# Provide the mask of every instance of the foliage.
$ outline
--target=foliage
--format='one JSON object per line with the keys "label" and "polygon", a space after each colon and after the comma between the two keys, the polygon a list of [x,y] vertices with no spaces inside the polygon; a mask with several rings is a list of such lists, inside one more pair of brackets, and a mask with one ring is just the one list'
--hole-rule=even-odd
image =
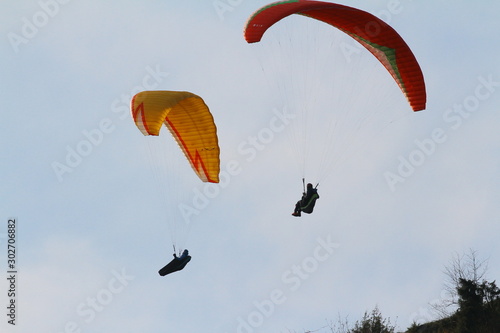
{"label": "foliage", "polygon": [[[478,261],[475,251],[470,251],[469,256],[455,257],[450,266],[446,268],[446,273],[449,279],[448,290],[453,297],[453,302],[457,307],[456,313],[451,314],[440,320],[420,325],[414,324],[408,329],[407,333],[481,333],[500,332],[500,290],[496,285],[495,281],[491,282],[484,279],[486,268],[485,261]],[[447,306],[452,305],[452,303],[445,305]]]}
{"label": "foliage", "polygon": [[393,326],[388,318],[383,318],[381,313],[377,307],[369,314],[366,311],[362,320],[355,323],[354,327],[348,333],[394,333],[395,326]]}
{"label": "foliage", "polygon": [[[413,323],[405,333],[500,333],[500,288],[496,286],[496,281],[490,282],[484,278],[486,271],[486,261],[479,261],[475,252],[471,250],[467,256],[456,256],[445,271],[448,278],[447,290],[452,297],[450,302],[443,305],[448,309],[452,304],[456,310],[438,320],[422,324]],[[376,307],[371,313],[365,312],[363,318],[351,327],[347,320],[339,320],[336,325],[331,324],[327,326],[331,333],[395,333],[395,326],[391,324],[390,320],[382,317],[380,310]],[[308,331],[305,333],[310,333],[318,331]]]}
{"label": "foliage", "polygon": [[441,303],[436,303],[432,305],[434,311],[438,314],[440,318],[445,318],[450,316],[459,308],[459,300],[458,289],[461,279],[470,280],[478,284],[483,280],[487,270],[487,261],[478,259],[477,251],[470,249],[468,253],[461,255],[455,254],[451,260],[448,266],[446,266],[444,271],[447,280],[444,287],[447,297],[443,299]]}
{"label": "foliage", "polygon": [[[336,323],[330,322],[327,326],[320,329],[328,328],[330,333],[395,333],[395,326],[391,324],[390,319],[388,318],[383,318],[381,313],[377,306],[369,313],[365,311],[363,318],[355,323],[352,328],[347,318],[343,319],[339,318]],[[319,329],[314,331],[307,331],[303,333],[308,333],[319,332]]]}
{"label": "foliage", "polygon": [[480,284],[476,281],[465,279],[459,279],[459,285],[456,290],[459,296],[459,309],[457,313],[457,330],[462,333],[475,333],[483,331],[500,316],[496,309],[495,302],[500,299],[500,291],[494,281],[490,282],[483,280]]}

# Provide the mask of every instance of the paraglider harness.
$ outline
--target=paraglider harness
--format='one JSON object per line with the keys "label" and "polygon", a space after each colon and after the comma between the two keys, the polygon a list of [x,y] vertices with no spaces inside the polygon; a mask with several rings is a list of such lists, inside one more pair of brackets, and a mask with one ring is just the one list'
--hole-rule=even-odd
{"label": "paraglider harness", "polygon": [[318,182],[315,187],[308,188],[306,191],[305,180],[303,177],[303,195],[301,200],[299,201],[300,205],[299,207],[301,212],[308,213],[306,214],[310,214],[312,213],[317,199],[319,199],[319,196],[317,192],[317,188],[319,184]]}
{"label": "paraglider harness", "polygon": [[171,273],[182,270],[187,264],[191,259],[191,257],[188,253],[187,249],[183,251],[182,255],[178,256],[176,255],[175,246],[174,247],[174,259],[162,268],[160,269],[158,273],[162,276],[164,276]]}
{"label": "paraglider harness", "polygon": [[306,193],[305,186],[304,184],[304,192],[305,194],[302,200],[301,199],[301,204],[300,208],[302,212],[310,214],[311,212],[312,214],[317,198],[318,200],[319,196],[317,192],[318,183],[313,189],[307,192]]}

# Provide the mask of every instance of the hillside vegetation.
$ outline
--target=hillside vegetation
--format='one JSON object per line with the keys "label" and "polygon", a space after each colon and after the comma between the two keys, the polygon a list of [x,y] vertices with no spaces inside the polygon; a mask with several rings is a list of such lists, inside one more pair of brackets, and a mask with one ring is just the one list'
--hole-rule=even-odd
{"label": "hillside vegetation", "polygon": [[[442,319],[422,324],[415,323],[405,331],[400,333],[500,333],[500,289],[496,286],[496,281],[490,282],[484,278],[487,266],[486,261],[478,260],[475,250],[471,250],[468,254],[454,257],[449,266],[444,269],[448,279],[445,289],[451,298],[434,309],[441,314]],[[351,327],[347,321],[339,321],[336,325],[332,324],[328,326],[331,333],[396,333],[395,327],[388,318],[384,318],[376,306],[371,313],[366,312],[362,319],[358,321]],[[455,310],[450,313],[450,308]]]}
{"label": "hillside vegetation", "polygon": [[[481,293],[471,294],[474,298],[464,302],[463,306],[458,311],[452,315],[443,319],[419,325],[415,324],[404,333],[500,333],[500,299],[498,295],[498,288],[496,288],[496,299],[486,302],[479,302]],[[365,333],[373,333],[376,331],[368,331]]]}

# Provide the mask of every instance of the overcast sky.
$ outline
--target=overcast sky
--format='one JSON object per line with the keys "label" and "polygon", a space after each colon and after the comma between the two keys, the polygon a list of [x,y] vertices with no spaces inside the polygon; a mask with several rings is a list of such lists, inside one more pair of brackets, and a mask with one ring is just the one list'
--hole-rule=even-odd
{"label": "overcast sky", "polygon": [[[426,110],[414,114],[394,81],[373,56],[336,30],[330,51],[339,57],[328,59],[322,46],[305,58],[323,69],[308,76],[320,100],[315,106],[304,103],[312,115],[313,134],[326,138],[328,123],[341,109],[368,114],[360,127],[348,122],[339,131],[348,137],[307,141],[312,150],[339,141],[339,159],[319,186],[320,199],[313,214],[295,218],[290,215],[303,187],[292,144],[300,119],[293,107],[303,102],[287,74],[272,68],[279,63],[275,48],[245,43],[242,32],[248,16],[268,2],[260,0],[158,1],[39,1],[4,1],[0,6],[2,119],[0,123],[1,143],[0,257],[2,270],[7,278],[7,222],[16,218],[16,298],[8,297],[9,280],[1,278],[2,332],[302,332],[309,329],[328,333],[327,323],[346,317],[353,323],[376,306],[403,331],[414,321],[423,322],[435,319],[429,304],[444,300],[444,268],[454,256],[473,249],[490,264],[486,277],[490,281],[500,278],[500,207],[500,130],[500,71],[498,34],[500,5],[495,1],[370,1],[364,0],[339,2],[377,14],[396,29],[414,51],[425,77],[428,97]],[[163,174],[167,180],[165,196],[155,183],[145,140],[129,116],[130,97],[142,90],[187,90],[202,97],[211,110],[218,128],[221,163],[221,184],[202,185],[167,134],[163,138],[175,161]],[[183,271],[161,278],[156,272],[172,258],[172,226],[177,226],[193,259]],[[341,98],[329,100],[331,89],[325,75],[336,64],[331,87],[340,83]],[[16,301],[16,326],[8,324],[8,303]],[[286,32],[269,29],[262,42],[282,38]],[[325,152],[311,157],[307,165],[318,165]],[[305,64],[289,70],[308,74]],[[357,51],[346,57],[345,49]]]}

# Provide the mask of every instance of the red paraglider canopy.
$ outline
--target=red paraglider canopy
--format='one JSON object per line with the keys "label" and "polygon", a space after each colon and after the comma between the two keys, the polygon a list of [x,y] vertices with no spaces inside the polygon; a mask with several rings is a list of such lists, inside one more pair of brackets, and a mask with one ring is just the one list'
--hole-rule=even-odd
{"label": "red paraglider canopy", "polygon": [[276,2],[263,7],[256,11],[248,20],[244,33],[245,38],[248,43],[259,42],[267,29],[280,20],[292,14],[300,14],[329,24],[339,29],[359,42],[377,58],[391,74],[405,95],[414,111],[424,110],[426,103],[426,95],[424,78],[418,62],[407,44],[395,30],[376,16],[361,10],[346,6],[327,2],[306,0],[289,0]]}

